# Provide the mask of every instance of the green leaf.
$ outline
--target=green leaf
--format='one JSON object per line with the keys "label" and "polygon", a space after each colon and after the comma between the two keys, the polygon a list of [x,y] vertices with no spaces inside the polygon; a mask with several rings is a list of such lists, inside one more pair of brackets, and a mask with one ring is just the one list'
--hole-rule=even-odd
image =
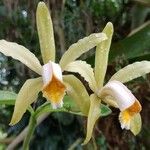
{"label": "green leaf", "polygon": [[15,103],[15,99],[16,101],[17,94],[12,92],[6,91],[4,91],[0,90],[0,105],[6,104],[7,105],[14,105]]}
{"label": "green leaf", "polygon": [[107,116],[112,113],[111,109],[107,106],[103,104],[101,104],[100,107],[100,115],[101,117],[104,116],[102,117]]}
{"label": "green leaf", "polygon": [[141,5],[137,4],[136,6],[135,4],[131,11],[132,22],[131,25],[131,29],[134,29],[138,27],[143,24],[150,11],[150,8],[148,7],[143,6],[145,5]]}
{"label": "green leaf", "polygon": [[[127,59],[131,60],[140,58],[145,59],[145,58],[150,60],[150,42],[149,43],[150,35],[150,24],[149,24],[145,26],[145,27],[138,31],[134,34],[129,37],[124,38],[124,39],[119,41],[119,42],[112,44],[109,56],[109,62],[111,62],[115,60],[119,55],[119,57],[123,56]],[[95,60],[94,56],[90,57],[86,60],[86,61],[93,66],[94,66],[94,62]],[[145,57],[147,56],[149,56],[149,57]]]}
{"label": "green leaf", "polygon": [[72,98],[68,96],[65,96],[63,100],[64,103],[63,106],[66,110],[68,110],[76,112],[80,112],[80,110],[77,105],[74,101],[75,100],[70,99]]}
{"label": "green leaf", "polygon": [[117,56],[122,56],[124,55],[126,59],[131,59],[142,56],[146,54],[150,54],[150,41],[149,43],[150,35],[150,25],[149,23],[146,27],[142,28],[142,29],[131,36],[130,37],[126,37],[126,38],[114,44],[113,45],[110,52],[110,61],[114,60]]}
{"label": "green leaf", "polygon": [[45,64],[48,63],[49,60],[54,61],[55,61],[55,45],[54,38],[53,27],[51,17],[49,13],[49,11],[44,2],[39,2],[37,9],[36,15],[36,19],[38,32],[40,44],[41,51],[43,60]]}
{"label": "green leaf", "polygon": [[36,110],[35,115],[37,119],[41,114],[49,112],[65,112],[73,114],[78,115],[84,116],[85,115],[81,113],[77,106],[74,102],[69,96],[65,96],[63,100],[64,103],[62,108],[54,109],[52,107],[50,103],[48,102],[45,103]]}

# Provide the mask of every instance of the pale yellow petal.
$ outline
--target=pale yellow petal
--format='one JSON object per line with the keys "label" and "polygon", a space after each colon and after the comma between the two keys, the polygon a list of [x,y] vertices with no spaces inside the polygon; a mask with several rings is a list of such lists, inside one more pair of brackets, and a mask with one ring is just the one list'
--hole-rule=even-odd
{"label": "pale yellow petal", "polygon": [[131,120],[131,124],[130,128],[131,132],[135,135],[137,135],[141,130],[142,122],[141,117],[142,116],[138,113],[134,115]]}
{"label": "pale yellow petal", "polygon": [[20,61],[30,68],[32,70],[41,75],[42,70],[42,66],[41,66],[39,61],[35,56],[35,55],[28,50],[28,49],[23,46],[20,45],[16,43],[10,42],[8,42],[4,40],[0,40],[0,52],[7,56],[10,56],[15,59]]}
{"label": "pale yellow petal", "polygon": [[13,125],[19,122],[29,106],[31,104],[37,99],[38,94],[41,90],[43,82],[42,84],[42,78],[40,77],[38,78],[30,79],[25,82],[18,94],[15,104],[15,106],[12,118],[10,124],[11,125]]}
{"label": "pale yellow petal", "polygon": [[72,75],[65,75],[64,74],[63,79],[67,88],[67,94],[71,97],[72,97],[75,102],[78,106],[80,108],[81,112],[87,116],[88,114],[90,103],[89,96],[84,86],[81,81],[74,76]]}
{"label": "pale yellow petal", "polygon": [[102,98],[103,102],[104,102],[110,106],[117,108],[119,108],[119,107],[117,103],[113,97],[109,96],[105,97],[103,100]]}
{"label": "pale yellow petal", "polygon": [[111,43],[113,32],[113,27],[112,23],[108,22],[106,26],[103,31],[103,33],[105,33],[108,38],[108,39],[102,42],[98,45],[97,45],[96,49],[95,60],[95,77],[98,87],[102,87],[103,85],[104,80],[107,68],[108,60],[109,51]]}
{"label": "pale yellow petal", "polygon": [[42,56],[44,63],[44,64],[48,63],[49,60],[54,61],[55,61],[55,43],[54,38],[53,27],[51,17],[49,11],[44,2],[39,2],[37,9],[36,16],[36,20],[38,32],[39,37],[40,45]]}
{"label": "pale yellow petal", "polygon": [[99,43],[100,43],[108,38],[107,37],[104,33],[96,33],[89,35],[89,36],[79,40],[77,43],[71,45],[67,51],[65,52],[60,61],[60,65],[63,70],[66,66],[68,64],[73,61],[79,57],[84,53],[88,51],[94,47]]}
{"label": "pale yellow petal", "polygon": [[150,73],[150,61],[142,61],[140,62],[136,62],[125,67],[121,69],[117,72],[111,77],[110,81],[115,80],[117,80],[123,83],[127,82],[139,77],[144,75],[148,73]]}
{"label": "pale yellow petal", "polygon": [[84,145],[88,143],[91,138],[94,126],[96,122],[100,116],[101,113],[100,108],[101,101],[100,100],[95,94],[92,94],[90,97],[90,107],[88,115],[87,125],[87,129],[86,138],[83,144]]}
{"label": "pale yellow petal", "polygon": [[76,61],[69,63],[65,68],[64,70],[66,71],[75,72],[79,73],[88,83],[90,88],[95,92],[97,89],[97,87],[94,75],[93,68],[88,64],[84,61]]}

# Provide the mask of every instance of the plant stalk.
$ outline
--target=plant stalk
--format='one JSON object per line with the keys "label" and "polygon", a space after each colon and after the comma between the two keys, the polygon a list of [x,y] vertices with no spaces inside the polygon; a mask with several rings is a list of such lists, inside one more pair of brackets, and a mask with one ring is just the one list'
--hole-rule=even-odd
{"label": "plant stalk", "polygon": [[31,115],[29,123],[29,126],[27,134],[23,143],[23,150],[28,150],[29,148],[29,144],[31,140],[33,134],[36,126],[36,120],[35,115]]}

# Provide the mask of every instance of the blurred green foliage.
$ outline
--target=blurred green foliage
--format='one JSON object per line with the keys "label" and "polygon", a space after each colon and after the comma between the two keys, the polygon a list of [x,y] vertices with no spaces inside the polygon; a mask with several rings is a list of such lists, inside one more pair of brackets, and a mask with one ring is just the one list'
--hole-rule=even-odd
{"label": "blurred green foliage", "polygon": [[[112,0],[45,0],[50,9],[54,25],[55,39],[58,56],[59,56],[67,49],[69,45],[75,42],[79,39],[93,32],[97,32],[101,31],[107,22],[110,21],[114,24],[115,30],[110,55],[110,62],[108,68],[108,77],[114,73],[116,68],[121,68],[130,62],[134,62],[136,60],[150,60],[150,24],[148,23],[141,29],[136,32],[135,28],[139,27],[149,20],[150,14],[150,5],[148,1]],[[116,119],[118,113],[116,109],[109,117],[103,118],[97,125],[95,131],[95,140],[93,140],[85,147],[81,147],[81,145],[77,145],[76,149],[94,149],[94,142],[96,143],[98,150],[100,146],[102,150],[109,149],[148,149],[150,144],[148,140],[150,137],[148,121],[148,116],[150,112],[150,103],[149,105],[150,96],[146,89],[150,89],[150,77],[146,76],[143,80],[135,80],[139,82],[132,82],[129,86],[133,87],[137,97],[142,99],[143,109],[142,113],[143,117],[143,130],[139,136],[135,137],[129,133],[122,131],[117,123],[118,118]],[[0,0],[0,39],[5,39],[16,42],[28,48],[41,60],[39,44],[35,20],[35,14],[37,5],[40,0],[24,0],[18,1],[4,0]],[[79,138],[84,137],[85,132],[83,126],[86,126],[86,120],[78,116],[62,113],[53,113],[41,124],[37,128],[30,146],[31,149],[44,150],[52,149],[53,150],[66,150]],[[18,92],[25,80],[37,76],[31,71],[27,69],[24,65],[12,60],[11,58],[7,58],[0,54],[0,89]],[[0,107],[0,131],[3,133],[7,133],[7,138],[16,135],[27,125],[29,117],[27,112],[19,123],[12,127],[8,126],[13,108],[14,107],[2,105]],[[94,61],[93,51],[92,51],[82,57],[92,64]],[[35,108],[43,102],[38,101],[32,105]],[[4,141],[0,140],[1,145],[5,145]],[[134,33],[129,37],[129,33]],[[102,129],[101,133],[97,132]],[[117,124],[112,125],[112,122]],[[19,149],[20,145],[16,148]]]}

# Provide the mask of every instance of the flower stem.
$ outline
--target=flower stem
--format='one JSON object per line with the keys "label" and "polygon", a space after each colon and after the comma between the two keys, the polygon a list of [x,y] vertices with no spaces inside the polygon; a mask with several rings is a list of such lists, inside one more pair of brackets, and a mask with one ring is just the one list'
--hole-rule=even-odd
{"label": "flower stem", "polygon": [[35,129],[36,125],[36,120],[35,115],[31,115],[29,123],[29,128],[27,133],[27,137],[26,135],[23,145],[23,150],[28,150],[29,148],[29,144]]}
{"label": "flower stem", "polygon": [[31,115],[28,127],[29,127],[27,133],[27,134],[24,141],[23,146],[23,150],[28,150],[29,148],[29,144],[31,140],[33,134],[36,126],[36,120],[44,113],[59,112],[66,112],[71,113],[77,115],[83,116],[85,115],[80,112],[74,112],[65,108],[53,109],[51,108],[49,103],[44,103],[43,105],[38,108],[35,112],[31,110]]}

